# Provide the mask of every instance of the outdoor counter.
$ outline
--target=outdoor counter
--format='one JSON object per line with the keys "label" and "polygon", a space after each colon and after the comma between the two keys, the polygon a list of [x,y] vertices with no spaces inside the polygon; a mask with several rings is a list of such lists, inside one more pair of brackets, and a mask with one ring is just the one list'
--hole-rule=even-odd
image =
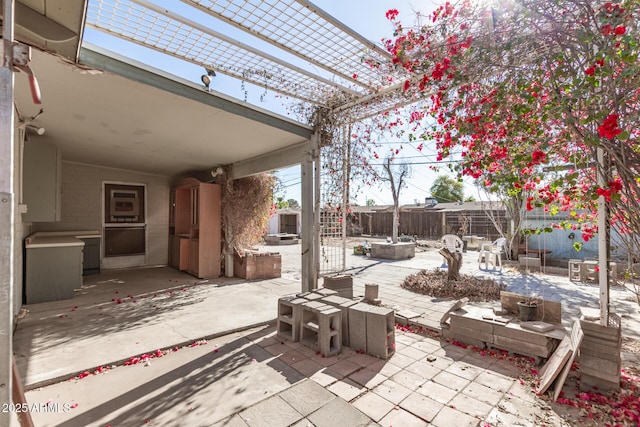
{"label": "outdoor counter", "polygon": [[26,304],[30,304],[74,298],[74,289],[79,289],[83,283],[83,267],[85,263],[85,245],[98,248],[98,271],[99,269],[99,251],[100,233],[93,231],[71,231],[67,232],[41,232],[30,235],[25,240],[25,296]]}

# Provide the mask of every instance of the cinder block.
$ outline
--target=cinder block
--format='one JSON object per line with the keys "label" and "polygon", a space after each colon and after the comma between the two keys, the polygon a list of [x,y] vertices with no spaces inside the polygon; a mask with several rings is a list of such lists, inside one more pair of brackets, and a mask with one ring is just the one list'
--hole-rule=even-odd
{"label": "cinder block", "polygon": [[341,351],[341,310],[312,301],[302,304],[301,339],[303,344],[320,352],[323,356],[328,357],[336,354]]}
{"label": "cinder block", "polygon": [[332,296],[334,295],[338,296],[338,292],[334,290],[325,288],[320,288],[315,290],[314,289],[313,293],[319,294],[324,297]]}
{"label": "cinder block", "polygon": [[341,314],[341,310],[333,307],[318,313],[320,325],[319,336],[319,347],[320,353],[326,357],[329,357],[337,354],[341,351],[342,339]]}
{"label": "cinder block", "polygon": [[373,356],[379,357],[386,360],[395,352],[395,319],[394,310],[380,307],[371,307],[366,313],[366,353]]}
{"label": "cinder block", "polygon": [[379,289],[377,284],[365,284],[365,295],[364,297],[367,302],[371,302],[377,300],[378,298]]}
{"label": "cinder block", "polygon": [[580,371],[605,379],[612,377],[617,377],[619,380],[621,367],[621,360],[614,361],[593,357],[586,356],[581,355],[580,362]]}
{"label": "cinder block", "polygon": [[342,330],[342,345],[346,347],[350,347],[349,336],[349,317],[348,315],[350,306],[357,304],[357,302],[352,300],[335,295],[327,296],[320,301],[324,303],[333,307],[340,309],[342,314],[341,318]]}
{"label": "cinder block", "polygon": [[310,301],[315,300],[319,300],[323,298],[323,295],[313,292],[303,292],[305,293],[300,293],[295,296],[306,299]]}
{"label": "cinder block", "polygon": [[494,341],[493,346],[502,349],[518,354],[526,356],[533,356],[545,358],[548,358],[553,351],[555,346],[555,345],[550,338],[546,345],[539,345],[504,337],[494,335]]}
{"label": "cinder block", "polygon": [[506,326],[496,325],[495,324],[493,334],[516,340],[527,342],[533,344],[546,346],[549,339],[544,334],[532,331],[525,330],[516,325],[507,324]]}
{"label": "cinder block", "polygon": [[484,322],[478,319],[471,317],[467,317],[453,313],[451,314],[450,321],[451,327],[457,326],[477,330],[482,332],[491,333],[493,332],[494,324],[488,322]]}
{"label": "cinder block", "polygon": [[580,386],[580,390],[585,391],[589,391],[595,389],[602,393],[613,392],[618,392],[620,389],[620,378],[610,378],[609,380],[586,374],[581,373]]}
{"label": "cinder block", "polygon": [[450,327],[450,332],[455,335],[460,335],[469,337],[473,337],[475,342],[481,342],[490,344],[493,343],[493,334],[490,332],[486,332],[471,328],[464,327],[457,325],[452,324]]}
{"label": "cinder block", "polygon": [[582,319],[580,321],[580,325],[586,336],[599,338],[605,340],[618,342],[621,337],[621,330],[619,316],[611,313],[610,317],[614,317],[613,321],[615,326],[605,326],[600,324],[599,321],[590,321]]}
{"label": "cinder block", "polygon": [[362,303],[358,303],[348,308],[349,338],[350,348],[353,350],[367,352],[367,333],[366,312],[375,307]]}
{"label": "cinder block", "polygon": [[475,346],[481,349],[487,348],[487,343],[478,339],[476,336],[472,337],[458,333],[454,333],[450,331],[446,333],[446,337],[452,340],[469,345]]}
{"label": "cinder block", "polygon": [[324,288],[333,290],[337,291],[339,296],[346,298],[353,299],[353,280],[352,276],[348,275],[338,275],[340,276],[326,277],[324,279]]}
{"label": "cinder block", "polygon": [[296,342],[300,340],[300,328],[302,317],[302,304],[308,301],[304,300],[304,299],[292,297],[284,297],[279,299],[278,304],[277,333],[280,337]]}

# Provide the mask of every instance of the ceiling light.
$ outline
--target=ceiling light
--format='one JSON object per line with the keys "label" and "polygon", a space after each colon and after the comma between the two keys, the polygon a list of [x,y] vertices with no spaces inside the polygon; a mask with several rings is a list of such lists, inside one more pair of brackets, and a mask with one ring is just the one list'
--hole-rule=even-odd
{"label": "ceiling light", "polygon": [[31,124],[27,124],[25,128],[31,131],[32,131],[41,136],[45,134],[45,128],[43,127],[36,126]]}

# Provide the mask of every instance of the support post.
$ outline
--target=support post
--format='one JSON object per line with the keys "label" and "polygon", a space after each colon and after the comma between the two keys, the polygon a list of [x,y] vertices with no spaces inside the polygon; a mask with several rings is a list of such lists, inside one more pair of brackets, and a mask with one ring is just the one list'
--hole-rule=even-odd
{"label": "support post", "polygon": [[319,134],[315,133],[311,136],[312,154],[314,162],[314,209],[313,232],[313,279],[316,288],[317,287],[320,273],[320,255],[321,251],[320,236],[320,216],[321,210],[320,206],[321,202],[321,178],[320,147]]}
{"label": "support post", "polygon": [[302,207],[301,211],[302,217],[302,244],[301,242],[302,278],[301,291],[305,293],[317,288],[313,273],[314,263],[313,225],[314,213],[313,205],[314,203],[313,190],[314,186],[313,175],[313,151],[310,144],[310,149],[306,152],[301,164],[301,176],[302,184],[301,201]]}
{"label": "support post", "polygon": [[[12,364],[13,348],[12,343],[14,270],[13,265],[14,239],[14,193],[13,189],[14,137],[14,83],[12,46],[14,37],[14,0],[3,0],[3,23],[1,44],[2,62],[0,66],[0,225],[0,282],[0,404],[10,404],[12,400]],[[0,411],[0,426],[9,425],[11,414],[7,411]]]}
{"label": "support post", "polygon": [[[600,300],[600,323],[604,326],[608,326],[609,318],[609,291],[610,287],[609,280],[609,261],[610,245],[609,238],[610,234],[609,223],[609,208],[608,203],[602,195],[598,199],[598,255]],[[603,148],[597,147],[597,160],[598,164],[597,171],[597,183],[599,187],[604,188],[608,185],[608,164]]]}

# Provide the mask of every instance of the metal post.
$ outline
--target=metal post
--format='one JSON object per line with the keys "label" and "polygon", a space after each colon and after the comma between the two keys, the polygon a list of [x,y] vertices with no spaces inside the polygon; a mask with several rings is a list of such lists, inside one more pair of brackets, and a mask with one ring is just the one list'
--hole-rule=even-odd
{"label": "metal post", "polygon": [[[600,323],[604,326],[608,326],[609,314],[609,291],[610,287],[609,280],[609,250],[610,246],[609,237],[609,212],[608,203],[603,196],[599,196],[598,201],[598,254],[600,301]],[[597,183],[599,187],[604,188],[607,186],[608,164],[605,160],[606,156],[602,148],[598,146],[597,151]]]}
{"label": "metal post", "polygon": [[[3,5],[2,56],[2,64],[0,64],[0,404],[10,404],[12,400],[12,363],[13,349],[12,342],[14,270],[13,266],[14,232],[14,214],[13,172],[14,152],[14,83],[12,47],[14,36],[14,0],[4,0]],[[0,425],[5,426],[10,424],[10,412],[0,411]]]}
{"label": "metal post", "polygon": [[313,250],[313,220],[314,216],[313,207],[314,202],[313,193],[313,154],[310,148],[301,163],[302,193],[301,191],[302,235],[301,253],[302,271],[302,282],[301,286],[302,292],[308,292],[315,288],[313,269],[314,265]]}
{"label": "metal post", "polygon": [[313,282],[317,288],[320,273],[320,255],[321,251],[320,242],[320,224],[321,184],[321,177],[320,172],[321,168],[320,157],[320,146],[318,133],[314,133],[311,138],[311,141],[314,164],[314,209],[313,232]]}

